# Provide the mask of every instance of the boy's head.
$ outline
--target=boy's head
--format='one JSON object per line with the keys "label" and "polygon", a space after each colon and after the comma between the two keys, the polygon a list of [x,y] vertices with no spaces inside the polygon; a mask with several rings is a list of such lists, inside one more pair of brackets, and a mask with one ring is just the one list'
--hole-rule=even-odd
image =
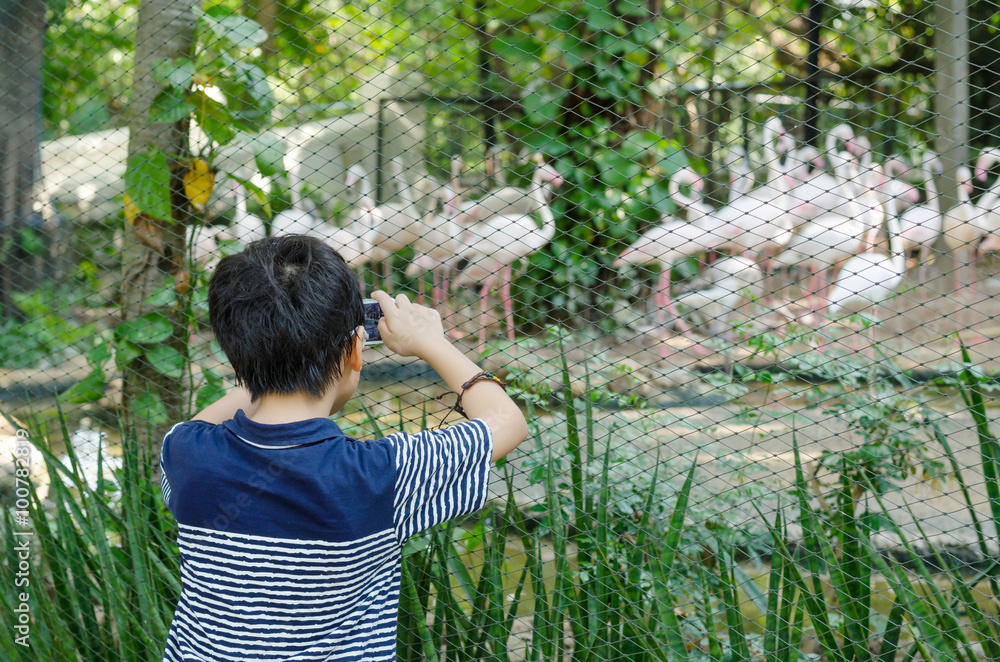
{"label": "boy's head", "polygon": [[209,283],[208,296],[210,322],[217,340],[233,366],[238,382],[246,387],[255,401],[267,394],[307,393],[316,398],[322,397],[340,378],[347,358],[355,345],[355,333],[364,320],[360,288],[348,266],[335,250],[318,239],[302,235],[287,235],[263,239],[249,244],[243,252],[221,259]]}

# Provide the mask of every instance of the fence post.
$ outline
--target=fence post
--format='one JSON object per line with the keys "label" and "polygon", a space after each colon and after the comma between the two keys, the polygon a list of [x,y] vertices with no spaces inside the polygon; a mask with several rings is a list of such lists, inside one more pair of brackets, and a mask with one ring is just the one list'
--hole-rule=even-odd
{"label": "fence post", "polygon": [[803,139],[805,144],[815,146],[819,135],[819,101],[821,92],[820,83],[819,53],[821,49],[820,43],[823,20],[824,0],[811,0],[807,15],[808,32],[807,36],[808,50],[805,81],[806,99],[806,111],[803,120],[805,127]]}
{"label": "fence post", "polygon": [[[950,209],[958,204],[956,169],[967,161],[969,109],[968,64],[968,31],[967,0],[939,0],[936,6],[936,23],[934,33],[934,44],[936,52],[936,72],[935,85],[937,92],[934,100],[935,116],[936,147],[943,166],[943,173],[939,180],[940,207],[942,211]],[[945,264],[952,278],[956,278],[957,261],[952,254]],[[937,242],[938,250],[946,250],[943,235]],[[941,283],[948,291],[954,286],[950,282]]]}
{"label": "fence post", "polygon": [[41,127],[40,117],[42,56],[45,30],[45,0],[3,0],[0,4],[0,52],[3,56],[0,81],[0,240],[10,248],[0,249],[0,315],[19,318],[19,313],[11,304],[11,292],[28,290],[35,285],[39,266],[34,258],[22,248],[21,233],[34,216],[35,189],[39,174]]}

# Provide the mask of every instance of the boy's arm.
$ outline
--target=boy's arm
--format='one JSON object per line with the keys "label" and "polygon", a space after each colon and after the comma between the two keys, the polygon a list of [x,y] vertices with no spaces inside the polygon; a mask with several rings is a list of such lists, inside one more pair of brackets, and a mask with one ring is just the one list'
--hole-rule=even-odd
{"label": "boy's arm", "polygon": [[227,421],[233,418],[238,410],[242,409],[248,417],[252,417],[260,403],[252,403],[249,391],[244,386],[236,386],[222,397],[196,414],[192,419],[217,424]]}
{"label": "boy's arm", "polygon": [[[400,295],[394,300],[386,293],[379,291],[372,295],[379,303],[385,316],[379,323],[379,331],[387,347],[401,356],[416,356],[426,361],[444,380],[452,391],[461,393],[463,384],[482,370],[449,341],[444,333],[439,314],[435,310],[409,302],[405,295]],[[498,384],[490,381],[482,381],[475,384],[467,390],[462,398],[462,407],[470,418],[480,418],[489,426],[493,437],[493,461],[498,460],[516,448],[528,435],[527,424],[520,409]]]}

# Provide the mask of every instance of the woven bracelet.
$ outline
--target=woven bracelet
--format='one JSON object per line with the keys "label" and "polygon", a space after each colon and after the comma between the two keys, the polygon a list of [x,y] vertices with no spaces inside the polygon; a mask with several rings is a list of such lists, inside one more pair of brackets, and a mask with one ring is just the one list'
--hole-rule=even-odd
{"label": "woven bracelet", "polygon": [[502,387],[506,393],[506,384],[500,379],[490,372],[486,371],[481,371],[462,384],[462,390],[460,394],[453,391],[449,391],[440,395],[435,399],[439,400],[448,395],[456,395],[457,397],[455,404],[449,408],[439,425],[439,429],[444,427],[446,421],[452,411],[457,412],[468,420],[470,419],[461,404],[462,398],[467,390],[479,382],[488,381],[495,383]]}

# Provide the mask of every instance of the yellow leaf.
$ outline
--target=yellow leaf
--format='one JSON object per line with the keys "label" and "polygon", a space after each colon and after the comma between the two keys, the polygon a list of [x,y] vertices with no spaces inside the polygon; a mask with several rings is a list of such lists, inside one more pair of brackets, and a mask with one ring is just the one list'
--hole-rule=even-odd
{"label": "yellow leaf", "polygon": [[213,191],[215,182],[215,174],[211,171],[208,163],[201,159],[195,158],[192,163],[184,178],[185,184],[185,192],[193,207],[199,211],[205,208]]}
{"label": "yellow leaf", "polygon": [[134,203],[128,194],[124,194],[124,204],[125,218],[130,225],[134,225],[137,217],[140,213],[139,208]]}

